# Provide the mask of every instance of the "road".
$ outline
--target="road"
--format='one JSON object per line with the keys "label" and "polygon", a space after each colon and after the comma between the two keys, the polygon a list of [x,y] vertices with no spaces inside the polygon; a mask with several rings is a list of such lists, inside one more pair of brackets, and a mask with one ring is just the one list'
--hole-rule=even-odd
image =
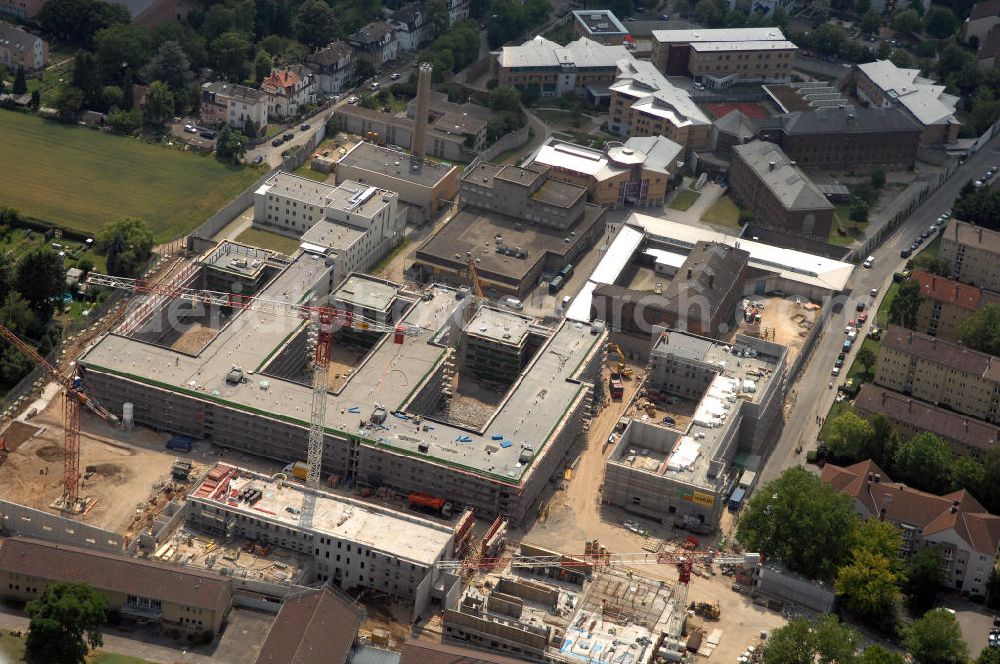
{"label": "road", "polygon": [[[785,469],[804,462],[804,452],[815,444],[820,428],[815,418],[826,416],[836,396],[836,390],[829,387],[831,379],[836,387],[838,380],[831,377],[830,372],[844,340],[843,330],[848,320],[856,316],[855,306],[858,300],[864,300],[871,310],[876,309],[891,282],[893,273],[902,269],[906,261],[899,256],[900,250],[906,247],[944,211],[950,209],[961,188],[971,179],[975,179],[993,165],[1000,165],[1000,136],[994,138],[976,154],[968,158],[963,166],[901,225],[893,235],[874,252],[875,263],[872,269],[857,268],[849,281],[845,293],[825,307],[829,320],[798,380],[789,389],[789,398],[793,403],[780,438],[760,477],[763,483],[774,479]],[[849,367],[861,343],[857,343],[845,359],[845,367]],[[879,296],[873,301],[868,294],[870,289],[878,287]],[[803,454],[797,454],[793,451],[798,444],[803,446]]]}

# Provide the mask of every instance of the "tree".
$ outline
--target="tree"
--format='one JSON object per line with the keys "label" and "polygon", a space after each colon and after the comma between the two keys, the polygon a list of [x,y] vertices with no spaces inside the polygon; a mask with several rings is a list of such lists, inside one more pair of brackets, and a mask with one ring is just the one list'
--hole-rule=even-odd
{"label": "tree", "polygon": [[932,433],[924,432],[917,435],[898,449],[894,458],[894,478],[914,487],[931,493],[942,494],[949,488],[949,476],[952,464],[952,453],[948,443]]}
{"label": "tree", "polygon": [[952,43],[947,45],[940,53],[937,65],[939,75],[943,78],[950,76],[955,72],[962,70],[967,63],[975,63],[975,57],[970,52],[956,44]]}
{"label": "tree", "polygon": [[975,664],[1000,664],[1000,649],[996,648],[985,648],[975,661]]}
{"label": "tree", "polygon": [[869,8],[867,11],[865,11],[859,22],[859,28],[863,34],[872,35],[878,33],[881,27],[881,18],[877,12]]}
{"label": "tree", "polygon": [[989,512],[997,513],[1000,509],[1000,447],[994,445],[989,448],[983,456],[983,463],[985,474],[985,478],[982,484],[982,495],[976,496],[981,500]]}
{"label": "tree", "polygon": [[902,68],[908,68],[913,63],[908,53],[902,49],[898,49],[893,52],[889,59],[895,66]]}
{"label": "tree", "polygon": [[856,359],[865,369],[865,374],[870,377],[873,368],[877,361],[877,356],[870,346],[862,345],[858,352]]}
{"label": "tree", "polygon": [[856,630],[839,623],[834,615],[824,615],[814,627],[806,618],[795,618],[771,633],[764,645],[763,658],[764,664],[813,664],[817,658],[827,664],[853,664],[860,637]]}
{"label": "tree", "polygon": [[141,219],[130,217],[121,217],[105,227],[97,234],[96,241],[97,250],[107,256],[107,268],[110,275],[129,277],[138,276],[149,258],[153,247],[153,236],[146,222]]}
{"label": "tree", "polygon": [[927,11],[924,17],[924,23],[926,34],[939,39],[945,39],[952,36],[956,31],[959,24],[958,20],[952,10],[946,7],[939,5],[932,5]]}
{"label": "tree", "polygon": [[75,57],[71,81],[71,85],[75,86],[83,92],[85,105],[89,108],[98,108],[103,106],[103,85],[96,58],[88,51],[80,50]]}
{"label": "tree", "polygon": [[34,247],[23,254],[17,266],[16,289],[30,305],[32,310],[41,321],[47,321],[51,315],[55,300],[61,296],[65,290],[65,280],[63,260],[48,244]]}
{"label": "tree", "polygon": [[161,44],[143,71],[143,78],[148,81],[160,81],[167,85],[177,100],[193,80],[189,59],[179,43],[172,41],[168,41]]}
{"label": "tree", "polygon": [[26,73],[23,65],[18,65],[15,75],[12,91],[14,95],[24,95],[27,91]]}
{"label": "tree", "polygon": [[890,324],[903,326],[911,330],[915,328],[917,312],[920,306],[921,298],[919,284],[914,280],[910,279],[902,282],[889,306],[889,320]]}
{"label": "tree", "polygon": [[852,463],[863,459],[870,444],[874,432],[870,423],[856,414],[853,410],[847,410],[829,421],[826,427],[827,433],[825,441],[832,456],[839,460],[848,460]]}
{"label": "tree", "polygon": [[335,39],[340,30],[339,22],[333,9],[323,0],[306,0],[301,6],[294,20],[294,30],[296,38],[303,43],[314,48],[322,46]]}
{"label": "tree", "polygon": [[886,176],[884,170],[880,169],[874,169],[870,175],[870,183],[873,188],[877,190],[883,189],[886,183]]}
{"label": "tree", "polygon": [[124,69],[122,91],[123,91],[122,104],[122,109],[131,111],[134,106],[134,99],[133,78],[130,67],[125,67]]}
{"label": "tree", "polygon": [[756,492],[745,508],[738,525],[738,539],[746,549],[779,558],[791,569],[813,578],[832,579],[837,568],[847,560],[853,535],[858,519],[849,499],[800,466],[787,470],[778,478]]}
{"label": "tree", "polygon": [[96,33],[103,29],[115,24],[128,24],[131,20],[130,12],[124,5],[105,2],[101,0],[51,0],[45,3],[36,18],[43,27],[45,31],[63,40],[89,48]]}
{"label": "tree", "polygon": [[520,92],[515,87],[508,85],[496,87],[490,94],[490,108],[499,111],[508,111],[515,112],[519,110],[521,98]]}
{"label": "tree", "polygon": [[[891,624],[899,597],[898,583],[899,577],[892,569],[892,561],[881,554],[862,548],[854,550],[850,563],[838,569],[835,586],[837,594],[844,597],[846,608],[853,613],[870,621],[881,621],[888,618]],[[893,557],[898,555],[895,551]]]}
{"label": "tree", "polygon": [[1000,355],[1000,304],[988,304],[979,308],[963,322],[960,331],[960,339],[962,343],[970,348],[993,355]]}
{"label": "tree", "polygon": [[1000,191],[983,187],[966,196],[961,196],[954,206],[953,213],[954,217],[991,230],[1000,230]]}
{"label": "tree", "polygon": [[864,550],[883,557],[889,561],[889,568],[892,573],[901,576],[904,569],[904,564],[899,555],[902,547],[901,531],[894,524],[874,518],[870,518],[862,522],[854,532],[854,543],[852,547],[852,551]]}
{"label": "tree", "polygon": [[132,110],[112,109],[107,116],[107,122],[114,132],[122,134],[130,134],[141,127],[141,119],[138,110]]}
{"label": "tree", "polygon": [[259,50],[254,60],[254,76],[258,87],[270,73],[273,66],[273,60],[270,54],[264,50]]}
{"label": "tree", "polygon": [[231,81],[238,82],[246,78],[248,70],[247,59],[250,48],[250,42],[240,32],[226,32],[211,43],[211,51],[213,55],[215,66],[220,75]]}
{"label": "tree", "polygon": [[97,60],[103,81],[107,83],[119,83],[124,63],[137,71],[147,64],[150,56],[150,47],[148,33],[142,29],[131,25],[116,24],[98,32],[94,39]]}
{"label": "tree", "polygon": [[866,223],[868,220],[868,212],[869,208],[867,203],[862,200],[856,200],[849,213],[850,220],[859,223]]}
{"label": "tree", "polygon": [[425,17],[425,23],[430,29],[429,39],[434,39],[443,34],[448,30],[450,23],[450,16],[448,8],[443,0],[431,0],[426,4]]}
{"label": "tree", "polygon": [[693,11],[693,16],[695,21],[701,24],[712,27],[718,26],[722,24],[724,20],[724,13],[717,3],[712,0],[699,0],[695,5]]}
{"label": "tree", "polygon": [[943,559],[943,553],[939,546],[934,545],[925,547],[912,554],[907,562],[906,579],[904,589],[910,600],[911,609],[919,613],[924,612],[932,606],[937,593],[945,581],[945,575],[942,569]]}
{"label": "tree", "polygon": [[889,651],[879,645],[872,645],[865,649],[858,660],[858,664],[905,664],[905,660],[902,655]]}
{"label": "tree", "polygon": [[36,89],[31,92],[31,104],[32,108],[37,109],[40,107],[40,90]]}
{"label": "tree", "polygon": [[984,488],[986,481],[986,471],[984,465],[976,459],[965,456],[956,456],[952,465],[950,476],[951,480],[950,490],[955,491],[965,489],[978,498],[984,494]]}
{"label": "tree", "polygon": [[535,104],[541,96],[541,85],[537,82],[531,82],[524,86],[524,87],[521,91],[521,100],[524,105],[529,107]]}
{"label": "tree", "polygon": [[154,131],[162,132],[166,121],[173,116],[175,108],[174,95],[166,85],[159,81],[155,81],[147,88],[143,112],[143,120],[145,125]]}
{"label": "tree", "polygon": [[923,24],[919,13],[914,9],[906,9],[899,12],[894,15],[892,24],[894,29],[899,32],[906,34],[917,34],[922,30]]}
{"label": "tree", "polygon": [[840,28],[824,23],[813,32],[813,45],[816,50],[822,53],[830,55],[835,55],[839,53],[847,41],[847,35],[845,31]]}
{"label": "tree", "polygon": [[879,45],[877,49],[876,54],[877,59],[882,60],[888,59],[892,52],[891,48],[888,43],[883,41]]}
{"label": "tree", "polygon": [[103,643],[100,627],[105,619],[107,611],[107,598],[86,584],[74,583],[56,583],[46,587],[39,598],[28,603],[26,610],[31,619],[26,644],[25,659],[30,663],[84,664],[90,648],[100,647]]}
{"label": "tree", "polygon": [[956,620],[949,612],[942,609],[936,609],[928,612],[908,629],[903,642],[916,664],[966,664],[968,656],[968,649]]}
{"label": "tree", "polygon": [[80,89],[72,86],[66,86],[59,94],[55,102],[55,106],[60,118],[64,121],[70,122],[75,121],[83,107],[84,101],[84,94]]}
{"label": "tree", "polygon": [[249,139],[242,134],[231,130],[227,125],[223,125],[218,134],[216,142],[216,155],[221,160],[237,162],[244,156]]}

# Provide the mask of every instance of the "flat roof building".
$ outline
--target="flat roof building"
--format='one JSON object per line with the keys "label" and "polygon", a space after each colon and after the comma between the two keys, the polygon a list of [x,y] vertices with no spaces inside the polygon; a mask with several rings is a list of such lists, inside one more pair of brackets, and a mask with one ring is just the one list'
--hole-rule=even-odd
{"label": "flat roof building", "polygon": [[663,331],[653,344],[646,387],[649,398],[655,402],[676,398],[697,402],[692,419],[683,430],[655,423],[631,420],[606,462],[602,501],[663,523],[699,532],[712,532],[717,528],[729,489],[740,473],[731,466],[738,449],[765,457],[782,424],[787,350],[784,346],[739,334],[732,345],[679,331]]}
{"label": "flat roof building", "polygon": [[834,207],[801,169],[775,144],[763,141],[752,141],[732,148],[732,162],[730,170],[731,195],[753,213],[756,223],[765,228],[772,228],[788,235],[798,235],[825,241],[828,237],[833,223]]}
{"label": "flat roof building", "polygon": [[958,98],[945,92],[946,86],[927,78],[921,77],[919,69],[901,68],[886,59],[856,65],[857,97],[874,107],[899,107],[909,114],[922,128],[921,140],[923,144],[952,143],[957,139],[961,123],[955,117]]}
{"label": "flat roof building", "polygon": [[451,205],[457,196],[460,171],[456,166],[429,160],[419,160],[406,153],[362,141],[357,144],[336,163],[335,172],[337,182],[353,181],[398,193],[400,202],[406,205],[408,223],[421,224],[437,217],[441,210]]}
{"label": "flat roof building", "polygon": [[50,584],[67,582],[87,584],[107,598],[109,610],[118,611],[126,621],[157,625],[164,630],[176,630],[187,633],[205,633],[218,634],[231,607],[233,583],[231,578],[196,569],[17,537],[0,539],[0,596],[21,601],[37,600]]}
{"label": "flat roof building", "polygon": [[593,10],[576,10],[572,12],[574,22],[573,31],[575,37],[584,37],[604,45],[622,45],[629,33],[628,29],[622,24],[612,11],[605,9],[595,9]]}
{"label": "flat roof building", "polygon": [[794,65],[797,46],[786,39],[780,28],[742,28],[671,30],[653,30],[652,64],[664,74],[690,76],[711,88],[725,88],[740,82],[785,82],[790,80]]}
{"label": "flat roof building", "polygon": [[951,276],[958,281],[991,291],[1000,292],[1000,232],[951,218],[942,233],[939,258],[948,264],[951,270]]}

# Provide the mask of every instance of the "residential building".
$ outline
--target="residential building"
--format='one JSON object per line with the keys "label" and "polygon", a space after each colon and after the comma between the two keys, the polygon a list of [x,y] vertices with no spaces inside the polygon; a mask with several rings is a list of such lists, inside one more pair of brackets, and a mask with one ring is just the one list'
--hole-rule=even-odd
{"label": "residential building", "polygon": [[990,514],[965,490],[939,496],[917,490],[894,481],[869,459],[846,467],[825,464],[820,478],[838,491],[852,498],[857,512],[864,518],[876,518],[896,525],[902,532],[902,556],[907,557],[932,544],[941,548],[943,555],[944,586],[967,595],[984,596],[987,591],[1000,544],[1000,517]]}
{"label": "residential building", "polygon": [[1000,232],[984,228],[952,218],[941,235],[941,244],[938,257],[950,267],[952,277],[958,281],[976,286],[985,290],[1000,292]]}
{"label": "residential building", "polygon": [[342,181],[337,187],[288,173],[278,171],[254,193],[254,224],[267,229],[292,234],[301,238],[303,251],[324,256],[327,264],[333,266],[332,282],[337,283],[352,272],[364,272],[373,266],[402,240],[406,213],[398,207],[398,193],[350,181]]}
{"label": "residential building", "polygon": [[1000,360],[986,353],[972,350],[960,344],[943,340],[923,333],[910,331],[898,326],[894,326],[883,332],[875,378],[876,384],[930,403],[939,405],[965,415],[991,422],[1000,422],[998,407],[1000,400]]}
{"label": "residential building", "polygon": [[264,134],[266,130],[268,117],[268,97],[266,93],[246,86],[219,81],[203,83],[200,110],[200,123],[210,126],[228,125],[252,136]]}
{"label": "residential building", "polygon": [[205,633],[218,634],[230,609],[233,593],[232,578],[193,568],[18,537],[0,538],[0,597],[25,602],[38,599],[48,586],[55,583],[85,583],[104,595],[109,611],[117,611],[128,623],[152,624],[165,631],[174,630],[190,634]]}
{"label": "residential building", "polygon": [[[756,128],[754,135],[761,140],[772,142],[780,146],[783,152],[801,168],[812,168],[837,171],[881,168],[887,170],[904,170],[912,167],[916,160],[922,129],[915,121],[899,108],[858,108],[837,106],[788,113],[766,119],[747,122]],[[724,116],[723,120],[728,117],[740,111],[734,111]]]}
{"label": "residential building", "polygon": [[905,441],[923,432],[933,433],[950,444],[954,453],[958,455],[980,458],[1000,440],[1000,428],[982,421],[954,411],[925,403],[917,399],[868,383],[863,384],[853,403],[854,410],[864,416],[871,417],[878,414],[884,415],[892,422]]}
{"label": "residential building", "polygon": [[622,45],[629,34],[628,30],[615,15],[611,10],[603,9],[596,9],[592,10],[576,10],[572,12],[573,19],[573,33],[575,37],[585,37],[602,45]]}
{"label": "residential building", "polygon": [[987,34],[986,38],[981,44],[976,55],[978,67],[982,70],[992,70],[1000,68],[1000,28],[994,28]]}
{"label": "residential building", "polygon": [[804,236],[824,240],[828,238],[833,221],[834,207],[805,174],[776,144],[756,140],[732,148],[732,162],[730,170],[730,194],[756,217],[756,223],[765,228],[773,228],[786,234]]}
{"label": "residential building", "polygon": [[671,178],[683,167],[683,148],[666,137],[655,136],[631,138],[624,143],[608,143],[603,151],[596,150],[550,138],[532,155],[530,163],[549,167],[549,177],[586,188],[590,203],[610,208],[616,208],[626,205],[655,205],[664,203]]}
{"label": "residential building", "polygon": [[468,19],[470,10],[469,7],[469,0],[445,0],[445,2],[449,12],[449,19],[450,25],[462,20]]}
{"label": "residential building", "polygon": [[358,631],[366,614],[363,606],[327,586],[314,590],[308,590],[287,598],[283,602],[277,616],[271,624],[254,664],[342,664],[348,661],[357,641]]}
{"label": "residential building", "polygon": [[732,465],[738,449],[765,456],[781,425],[787,350],[784,346],[739,334],[731,344],[682,332],[664,330],[657,336],[652,348],[646,387],[649,398],[657,402],[679,399],[693,403],[693,417],[680,426],[632,420],[626,427],[606,462],[601,501],[665,524],[697,532],[715,532],[729,492],[741,472]]}
{"label": "residential building", "polygon": [[653,31],[653,43],[652,62],[657,69],[665,74],[690,76],[710,88],[725,88],[740,82],[788,82],[791,78],[797,47],[785,37],[779,28],[742,28],[702,29]]}
{"label": "residential building", "polygon": [[[343,590],[365,589],[411,603],[414,619],[427,608],[433,587],[441,573],[435,566],[436,561],[451,558],[455,551],[455,528],[450,525],[285,481],[281,476],[264,475],[219,462],[187,495],[190,508],[187,525],[217,536],[234,536],[288,549],[313,558],[317,578]],[[256,499],[231,499],[230,491],[255,492]],[[298,516],[307,509],[312,511],[308,522]]]}
{"label": "residential building", "polygon": [[576,262],[604,232],[605,209],[586,202],[588,190],[550,177],[547,168],[506,166],[477,161],[475,167],[464,174],[459,185],[463,208],[420,246],[415,255],[415,264],[429,279],[469,284],[469,260],[474,254],[479,278],[484,287],[520,297],[537,285],[543,271],[556,272]]}
{"label": "residential building", "polygon": [[986,41],[988,36],[994,28],[1000,25],[1000,0],[983,0],[972,5],[969,15],[965,20],[962,29],[962,37],[967,41],[974,37],[981,47]]}
{"label": "residential building", "polygon": [[389,24],[383,21],[376,21],[362,27],[346,40],[357,50],[357,57],[370,61],[374,67],[379,68],[387,62],[395,60],[398,54],[399,44]]}
{"label": "residential building", "polygon": [[305,64],[315,73],[316,93],[326,95],[337,94],[346,87],[349,81],[354,76],[355,60],[355,51],[350,45],[343,41],[335,41],[309,55]]}
{"label": "residential building", "polygon": [[4,65],[13,75],[20,66],[28,73],[33,73],[48,66],[49,58],[49,45],[45,40],[15,25],[0,21],[0,64]]}
{"label": "residential building", "polygon": [[572,93],[598,101],[607,97],[606,89],[616,77],[618,70],[618,60],[632,57],[623,45],[604,45],[584,37],[563,46],[537,35],[535,38],[518,46],[503,46],[493,63],[495,77],[499,86],[511,85],[523,90],[529,85],[538,84],[542,98],[553,98]]}
{"label": "residential building", "polygon": [[405,205],[408,223],[421,224],[437,217],[440,212],[456,202],[458,191],[459,167],[430,160],[416,160],[409,154],[367,142],[360,142],[348,151],[335,165],[336,182],[354,181],[398,193],[400,202]]}
{"label": "residential building", "polygon": [[1000,304],[1000,294],[923,271],[917,269],[910,277],[920,286],[920,304],[917,314],[915,330],[949,341],[959,341],[960,329],[963,322],[979,308],[988,304]]}
{"label": "residential building", "polygon": [[663,136],[684,147],[686,157],[693,151],[703,150],[709,146],[711,137],[711,120],[695,103],[688,92],[671,84],[650,62],[636,60],[628,56],[618,62],[616,79],[610,86],[610,116],[608,122],[610,131],[626,137]]}
{"label": "residential building", "polygon": [[748,14],[751,19],[773,17],[775,10],[780,9],[790,13],[793,4],[792,0],[729,0],[729,9],[742,12]]}
{"label": "residential building", "polygon": [[920,69],[900,68],[886,59],[857,65],[855,75],[858,98],[872,107],[899,107],[909,114],[922,128],[921,143],[930,144],[953,143],[957,138],[961,123],[954,117],[958,98],[945,92],[945,86],[920,76]]}
{"label": "residential building", "polygon": [[316,89],[314,72],[302,65],[293,65],[274,70],[261,84],[261,91],[267,96],[268,116],[279,120],[295,116],[301,113],[304,106],[316,102]]}
{"label": "residential building", "polygon": [[387,23],[392,29],[398,44],[398,49],[404,51],[415,51],[430,38],[430,27],[427,23],[427,18],[423,10],[423,6],[418,2],[411,2],[390,13]]}
{"label": "residential building", "polygon": [[44,5],[47,0],[0,0],[0,15],[6,15],[16,17],[22,19],[34,18]]}

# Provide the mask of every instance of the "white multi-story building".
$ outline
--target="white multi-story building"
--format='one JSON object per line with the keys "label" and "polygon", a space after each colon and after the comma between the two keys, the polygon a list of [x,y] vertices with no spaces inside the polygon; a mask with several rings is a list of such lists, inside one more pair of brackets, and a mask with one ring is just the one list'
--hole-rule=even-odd
{"label": "white multi-story building", "polygon": [[[203,124],[214,125],[226,124],[245,133],[261,134],[266,128],[268,115],[268,98],[263,92],[241,85],[217,81],[203,84],[200,111],[200,119]],[[248,131],[247,123],[252,123],[252,131]]]}
{"label": "white multi-story building", "polygon": [[397,193],[350,181],[333,186],[279,171],[255,192],[254,223],[263,227],[300,237],[303,251],[324,256],[334,269],[332,283],[336,283],[352,272],[367,270],[402,240],[406,213],[399,208]]}
{"label": "white multi-story building", "polygon": [[356,62],[354,49],[344,41],[335,41],[311,54],[307,60],[307,64],[315,73],[316,93],[328,95],[338,93],[345,88],[349,80],[353,75]]}

